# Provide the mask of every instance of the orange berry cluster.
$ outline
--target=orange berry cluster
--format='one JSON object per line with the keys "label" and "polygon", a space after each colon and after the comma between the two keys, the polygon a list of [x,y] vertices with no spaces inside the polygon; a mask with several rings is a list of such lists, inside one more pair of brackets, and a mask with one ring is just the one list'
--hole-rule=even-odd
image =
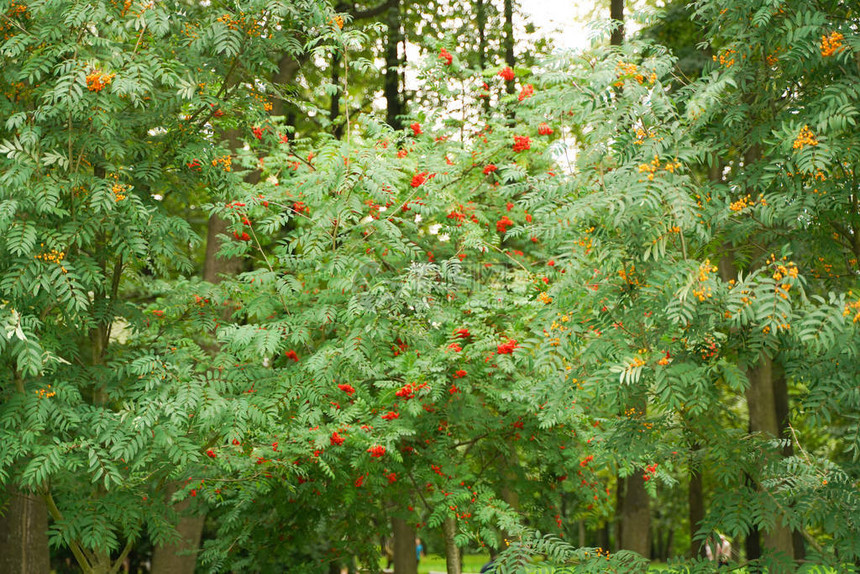
{"label": "orange berry cluster", "polygon": [[629,269],[622,268],[617,272],[620,278],[626,283],[631,286],[635,286],[637,287],[642,286],[636,273],[635,264],[631,264]]}
{"label": "orange berry cluster", "polygon": [[719,54],[712,56],[713,61],[717,62],[718,61],[721,66],[728,68],[732,67],[735,63],[734,55],[737,54],[736,50],[731,49],[727,49]]}
{"label": "orange berry cluster", "polygon": [[216,157],[211,161],[211,165],[214,167],[221,165],[223,170],[226,172],[230,172],[232,169],[232,157],[228,154],[221,157]]}
{"label": "orange berry cluster", "polygon": [[36,389],[35,393],[39,399],[55,397],[56,393],[52,389],[52,385],[48,384],[46,388],[37,390]]}
{"label": "orange berry cluster", "polygon": [[[65,257],[65,251],[59,251],[55,249],[51,249],[49,252],[45,252],[34,256],[34,258],[41,261],[55,263],[60,266],[63,273],[68,272],[62,264]],[[40,245],[44,248],[44,242]]]}
{"label": "orange berry cluster", "polygon": [[98,92],[111,83],[115,75],[114,73],[107,74],[98,70],[95,70],[86,76],[86,83],[89,91]]}
{"label": "orange berry cluster", "polygon": [[238,18],[234,18],[232,14],[226,13],[216,19],[217,21],[222,23],[232,30],[244,29],[249,36],[258,37],[262,34],[262,28],[258,20],[252,19],[248,25],[245,12],[240,12]]}
{"label": "orange berry cluster", "polygon": [[[639,68],[636,64],[625,62],[619,62],[616,66],[616,74],[619,80],[621,80],[628,78],[633,78],[640,84],[644,84],[646,80],[644,74],[640,72]],[[656,73],[651,72],[648,80],[651,84],[655,83],[657,78]],[[613,83],[617,87],[621,87],[624,83],[621,81]]]}
{"label": "orange berry cluster", "polygon": [[820,47],[820,52],[823,57],[829,57],[836,53],[843,51],[845,47],[842,43],[844,36],[840,33],[835,31],[828,35],[822,36]]}
{"label": "orange berry cluster", "polygon": [[847,303],[844,310],[843,315],[847,317],[853,314],[853,323],[860,323],[860,298],[859,300],[849,303]]}
{"label": "orange berry cluster", "polygon": [[337,15],[330,19],[329,19],[328,23],[333,25],[333,27],[335,26],[339,29],[343,29],[344,23],[342,16],[338,15]]}
{"label": "orange berry cluster", "polygon": [[809,128],[808,125],[804,125],[793,143],[793,149],[798,150],[802,150],[806,146],[817,146],[818,142],[814,135]]}

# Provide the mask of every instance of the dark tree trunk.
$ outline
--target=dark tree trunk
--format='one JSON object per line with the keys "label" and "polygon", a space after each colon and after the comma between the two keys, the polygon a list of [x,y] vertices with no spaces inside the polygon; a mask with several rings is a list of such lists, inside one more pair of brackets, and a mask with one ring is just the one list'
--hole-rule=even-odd
{"label": "dark tree trunk", "polygon": [[443,523],[443,529],[445,544],[446,564],[447,574],[461,574],[461,568],[460,553],[455,541],[455,537],[457,530],[456,519],[452,516],[447,516]]}
{"label": "dark tree trunk", "polygon": [[[300,69],[301,63],[297,58],[290,54],[284,54],[280,59],[277,72],[272,79],[273,84],[275,84],[281,93],[284,91],[288,85],[292,83]],[[288,108],[286,100],[282,97],[274,97],[272,103],[272,116],[292,116],[292,111],[288,112]],[[294,123],[295,120],[287,118],[287,124]]]}
{"label": "dark tree trunk", "polygon": [[688,493],[691,548],[691,558],[695,558],[703,556],[703,549],[702,542],[695,537],[704,518],[705,513],[704,510],[703,485],[701,471],[696,467],[697,462],[693,459],[696,453],[700,448],[698,444],[693,444],[692,451],[689,474],[689,488]]}
{"label": "dark tree trunk", "polygon": [[[746,396],[749,413],[750,432],[760,433],[776,437],[782,436],[783,431],[777,411],[777,404],[783,400],[787,406],[787,397],[777,397],[777,390],[781,386],[777,381],[783,376],[781,367],[766,355],[762,354],[756,364],[747,370],[747,374],[750,384],[746,392]],[[778,518],[776,525],[768,531],[762,532],[762,547],[773,553],[782,553],[793,560],[795,554],[792,531]]]}
{"label": "dark tree trunk", "polygon": [[386,23],[388,27],[385,58],[386,66],[384,81],[384,93],[387,104],[386,120],[389,125],[396,130],[400,130],[403,126],[401,118],[404,112],[400,83],[400,71],[402,63],[399,54],[399,46],[403,39],[401,27],[401,12],[400,1],[396,0],[388,9]]}
{"label": "dark tree trunk", "polygon": [[623,523],[622,519],[623,515],[623,510],[626,482],[624,478],[617,474],[616,477],[616,502],[614,516],[614,522],[613,543],[612,550],[615,552],[623,548],[621,546]]}
{"label": "dark tree trunk", "polygon": [[617,541],[613,546],[613,542],[610,539],[610,526],[608,522],[605,522],[601,524],[596,533],[596,542],[598,547],[608,550],[614,546],[617,546]]}
{"label": "dark tree trunk", "polygon": [[612,31],[610,39],[610,44],[614,46],[619,46],[623,44],[625,36],[624,19],[624,0],[611,0],[610,9],[610,18],[615,21],[619,21],[619,25]]}
{"label": "dark tree trunk", "polygon": [[340,83],[340,79],[341,57],[339,52],[335,51],[332,56],[331,67],[331,84],[338,88],[331,96],[329,118],[333,125],[332,132],[335,138],[339,139],[342,137],[344,129],[343,123],[338,121],[340,113],[341,88]]}
{"label": "dark tree trunk", "polygon": [[415,544],[416,535],[415,530],[403,519],[395,517],[392,520],[394,544],[394,574],[417,574],[417,565],[416,542]]}
{"label": "dark tree trunk", "polygon": [[[509,67],[514,68],[516,64],[514,49],[515,41],[513,29],[513,0],[504,0],[504,24],[503,29],[504,33],[503,42],[505,61]],[[512,94],[515,92],[515,82],[506,82],[507,93]]]}
{"label": "dark tree trunk", "polygon": [[645,489],[643,476],[638,472],[624,479],[624,494],[621,504],[620,541],[619,545],[621,549],[634,551],[646,558],[650,558],[651,543],[650,538],[651,533],[650,522],[650,502],[648,494]]}
{"label": "dark tree trunk", "polygon": [[46,504],[42,498],[7,485],[0,501],[0,571],[4,574],[48,574],[50,570],[50,557],[47,533],[48,529]]}
{"label": "dark tree trunk", "polygon": [[487,23],[486,10],[484,0],[476,0],[476,13],[478,37],[478,60],[479,68],[483,71],[486,65],[486,27]]}

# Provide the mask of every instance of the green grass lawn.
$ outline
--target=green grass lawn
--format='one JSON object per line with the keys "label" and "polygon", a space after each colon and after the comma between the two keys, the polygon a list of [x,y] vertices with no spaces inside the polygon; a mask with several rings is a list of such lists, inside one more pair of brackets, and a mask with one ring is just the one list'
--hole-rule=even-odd
{"label": "green grass lawn", "polygon": [[[429,572],[446,572],[446,566],[444,556],[433,554],[422,557],[418,569],[418,574],[429,574]],[[462,570],[464,574],[475,574],[479,573],[481,568],[489,559],[489,554],[468,554],[463,556],[463,561]],[[823,574],[833,572],[832,570],[810,565],[806,565],[801,568],[799,572],[803,574]],[[655,562],[649,567],[649,572],[657,573],[666,571],[666,564]],[[746,574],[746,569],[732,571],[735,574]],[[539,566],[535,565],[535,571],[539,571]]]}
{"label": "green grass lawn", "polygon": [[[422,557],[418,569],[418,574],[427,574],[431,571],[438,572],[446,572],[446,566],[445,557],[433,554]],[[489,554],[467,554],[463,556],[462,572],[466,573],[477,574],[485,563],[489,561]]]}

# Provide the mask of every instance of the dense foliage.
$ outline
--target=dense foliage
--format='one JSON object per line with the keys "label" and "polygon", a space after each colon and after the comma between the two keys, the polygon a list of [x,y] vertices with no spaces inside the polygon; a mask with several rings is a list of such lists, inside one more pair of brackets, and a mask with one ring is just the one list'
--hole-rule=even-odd
{"label": "dense foliage", "polygon": [[[857,8],[837,0],[700,0],[691,7],[714,57],[693,82],[679,81],[671,52],[645,41],[550,57],[534,70],[478,66],[453,43],[434,45],[418,71],[428,101],[397,131],[370,114],[344,116],[341,137],[296,131],[284,111],[317,108],[297,101],[283,70],[337,51],[351,76],[366,73],[373,63],[358,54],[372,35],[320,2],[240,2],[230,7],[180,3],[2,2],[0,170],[0,357],[0,482],[42,496],[51,514],[51,545],[70,550],[84,572],[110,572],[143,540],[159,545],[173,538],[179,500],[210,519],[199,562],[212,571],[319,571],[342,561],[377,568],[393,516],[428,533],[454,521],[458,547],[502,549],[498,571],[520,571],[534,556],[584,572],[643,570],[651,547],[649,515],[694,523],[685,543],[695,548],[718,531],[739,540],[762,540],[762,552],[732,558],[786,572],[800,560],[846,569],[860,559],[858,483],[860,336],[860,210],[858,206],[860,46]],[[226,222],[219,255],[244,263],[217,283],[199,281],[201,218]],[[704,479],[708,511],[698,519],[678,507],[697,478]],[[707,571],[714,566],[696,551],[669,564],[680,571]],[[615,552],[595,547],[616,519]],[[628,520],[623,500],[635,503],[645,525]]]}

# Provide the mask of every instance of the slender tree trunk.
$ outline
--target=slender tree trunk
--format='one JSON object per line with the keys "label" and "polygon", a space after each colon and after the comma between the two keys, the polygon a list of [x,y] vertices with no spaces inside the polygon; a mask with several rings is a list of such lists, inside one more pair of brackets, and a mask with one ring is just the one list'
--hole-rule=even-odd
{"label": "slender tree trunk", "polygon": [[487,26],[486,10],[484,0],[476,0],[476,12],[478,39],[478,60],[479,68],[483,71],[486,66],[486,24]]}
{"label": "slender tree trunk", "polygon": [[697,443],[692,446],[691,460],[689,474],[689,487],[688,491],[689,513],[690,536],[691,542],[691,557],[694,559],[703,556],[702,542],[695,537],[704,518],[703,482],[701,472],[695,465],[694,457],[696,453],[701,448]]}
{"label": "slender tree trunk", "polygon": [[[749,413],[750,430],[754,433],[762,433],[775,437],[782,436],[782,430],[777,412],[777,402],[782,399],[777,397],[777,380],[783,376],[779,365],[762,353],[757,364],[748,369],[747,373],[750,383],[746,392],[746,396]],[[778,518],[776,525],[771,529],[762,533],[762,546],[771,552],[782,553],[790,559],[794,559],[793,536],[791,530]]]}
{"label": "slender tree trunk", "polygon": [[635,473],[624,480],[625,490],[621,505],[621,522],[620,541],[619,545],[621,549],[634,551],[646,558],[650,557],[651,542],[650,537],[651,533],[650,522],[650,499],[645,489],[643,476],[639,473]]}
{"label": "slender tree trunk", "polygon": [[455,537],[457,530],[456,519],[452,516],[447,516],[442,524],[445,542],[446,564],[447,574],[461,574],[462,570],[461,568],[460,553],[455,541]]}
{"label": "slender tree trunk", "polygon": [[[643,474],[637,471],[625,478],[619,478],[617,510],[619,519],[618,545],[619,549],[634,551],[646,558],[650,558],[651,538],[650,498],[645,488]],[[647,410],[647,398],[643,395],[629,399],[629,405],[642,412],[643,418]]]}
{"label": "slender tree trunk", "polygon": [[[286,87],[293,82],[300,68],[301,63],[297,58],[290,54],[284,54],[279,61],[278,71],[271,80],[282,93]],[[287,101],[282,97],[274,97],[272,103],[272,115],[283,117],[287,116]]]}
{"label": "slender tree trunk", "polygon": [[[509,67],[514,68],[516,64],[514,51],[515,41],[513,27],[513,0],[504,0],[504,22],[503,31],[504,33],[503,42],[505,62]],[[506,82],[506,89],[508,94],[515,93],[515,82]]]}
{"label": "slender tree trunk", "polygon": [[217,255],[221,247],[222,241],[218,235],[227,235],[228,225],[227,221],[216,215],[212,215],[210,218],[207,231],[206,250],[203,271],[203,279],[208,282],[213,283],[220,283],[222,274],[229,275],[234,275],[241,271],[243,263],[241,259],[237,258],[222,258]]}
{"label": "slender tree trunk", "polygon": [[386,120],[389,125],[396,130],[402,129],[403,125],[401,118],[404,112],[400,87],[400,69],[402,64],[399,54],[399,45],[403,39],[401,27],[401,0],[395,0],[387,11],[386,23],[388,27],[385,58],[386,66],[384,81],[384,93],[387,103]]}
{"label": "slender tree trunk", "polygon": [[4,574],[50,574],[50,556],[47,533],[48,529],[46,504],[41,497],[24,492],[7,484],[0,503],[0,571]]}
{"label": "slender tree trunk", "polygon": [[625,36],[624,17],[624,0],[611,0],[610,9],[610,18],[621,23],[612,31],[610,39],[610,44],[614,46],[619,46],[623,44]]}
{"label": "slender tree trunk", "polygon": [[417,562],[416,545],[415,541],[416,537],[416,532],[403,518],[393,517],[392,522],[394,545],[394,574],[417,574]]}
{"label": "slender tree trunk", "polygon": [[614,516],[614,537],[612,549],[615,552],[623,548],[621,545],[623,524],[623,508],[626,483],[624,478],[616,473],[616,500]]}
{"label": "slender tree trunk", "polygon": [[331,84],[337,87],[337,91],[331,96],[329,117],[331,122],[333,123],[332,132],[335,138],[339,139],[343,136],[344,127],[342,123],[337,121],[340,114],[341,87],[340,82],[341,57],[339,52],[335,51],[332,56],[331,67]]}

